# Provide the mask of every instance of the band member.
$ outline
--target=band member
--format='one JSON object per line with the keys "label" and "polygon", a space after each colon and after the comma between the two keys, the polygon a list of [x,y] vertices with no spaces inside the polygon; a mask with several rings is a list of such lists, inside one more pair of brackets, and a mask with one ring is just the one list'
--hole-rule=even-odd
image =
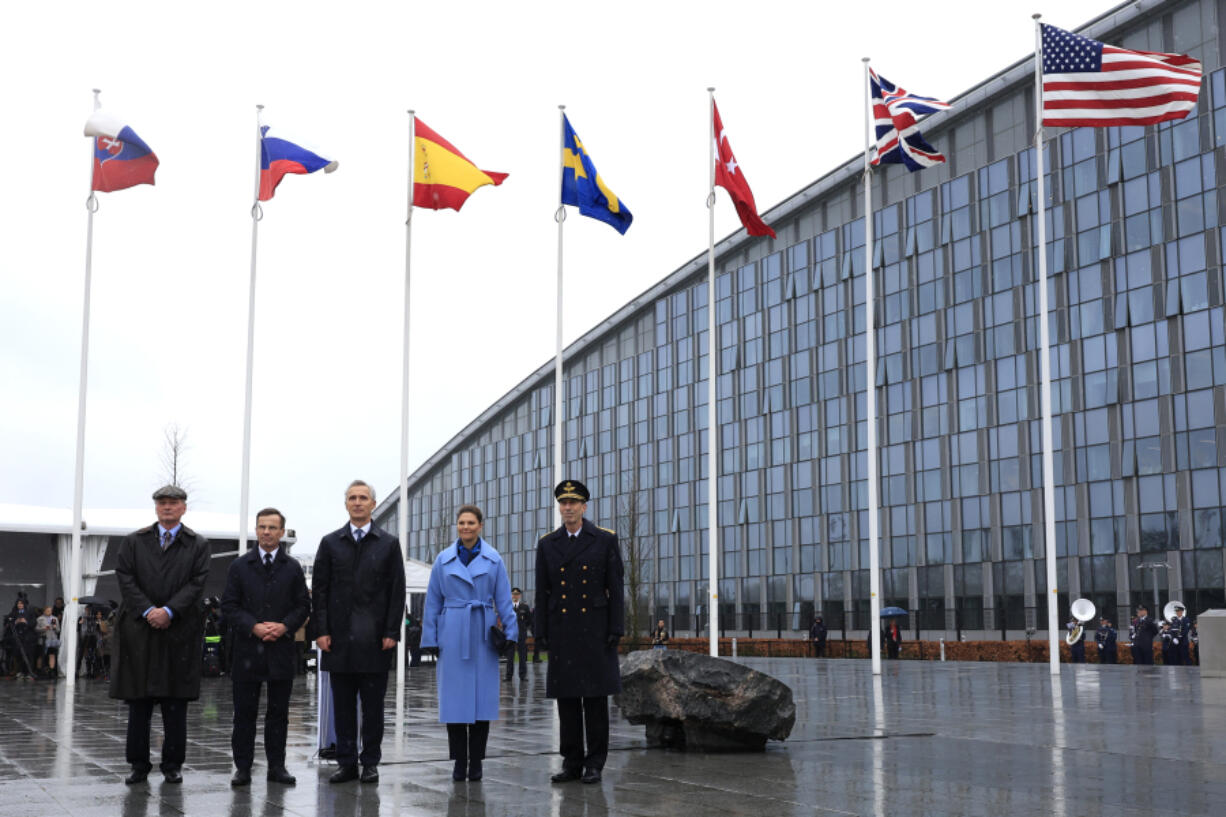
{"label": "band member", "polygon": [[268,704],[265,716],[264,746],[267,763],[267,781],[293,786],[296,780],[285,767],[285,746],[288,729],[288,706],[299,655],[294,636],[310,615],[310,602],[303,570],[298,560],[289,558],[280,544],[285,532],[284,516],[274,508],[265,508],[256,514],[257,547],[231,562],[221,603],[221,611],[233,641],[231,668],[234,702],[232,748],[236,771],[230,783],[234,787],[250,785],[261,684],[267,684]]}
{"label": "band member", "polygon": [[1176,651],[1179,655],[1171,662],[1180,665],[1191,665],[1190,648],[1190,636],[1191,624],[1185,613],[1185,608],[1177,601],[1174,606],[1175,613],[1171,621],[1171,628],[1174,634],[1174,644],[1178,647]]}
{"label": "band member", "polygon": [[119,546],[115,570],[122,598],[116,617],[115,653],[109,695],[129,703],[125,758],[132,768],[125,781],[129,785],[145,781],[152,767],[149,756],[149,730],[154,705],[160,705],[164,732],[160,767],[166,783],[181,783],[187,740],[187,702],[199,698],[203,639],[203,589],[209,572],[210,552],[208,541],[180,522],[186,510],[187,493],[179,486],[167,485],[154,492],[157,523],[128,534]]}
{"label": "band member", "polygon": [[1066,623],[1066,628],[1069,632],[1066,641],[1070,645],[1071,663],[1086,663],[1085,646],[1085,631],[1082,623],[1075,618]]}
{"label": "band member", "polygon": [[528,604],[522,600],[522,591],[517,587],[512,589],[511,596],[517,627],[518,637],[515,650],[507,653],[506,681],[512,680],[516,654],[519,658],[519,679],[526,679],[527,672],[526,668],[528,656],[528,650],[526,641],[528,632],[532,626],[532,611]]}
{"label": "band member", "polygon": [[556,699],[560,724],[560,753],[563,759],[562,771],[552,776],[553,783],[577,780],[592,784],[600,782],[608,750],[609,721],[608,696],[621,691],[617,648],[624,631],[623,567],[616,533],[598,527],[584,517],[590,493],[580,481],[565,480],[554,489],[563,525],[540,539],[537,545],[535,627],[536,639],[549,654],[545,696]]}
{"label": "band member", "polygon": [[[396,537],[372,525],[371,516],[375,507],[375,493],[367,483],[356,479],[346,490],[345,503],[350,522],[322,538],[313,566],[312,595],[316,642],[323,654],[322,669],[330,673],[337,743],[336,760],[341,768],[328,779],[333,785],[359,779],[358,764],[362,763],[361,783],[377,783],[384,724],[384,703],[388,672],[393,663],[404,620],[406,597],[404,559]],[[362,710],[362,750],[359,758],[357,747],[357,712],[359,697]]]}
{"label": "band member", "polygon": [[1096,640],[1098,647],[1100,664],[1117,664],[1117,647],[1118,635],[1108,618],[1103,617],[1100,622],[1100,626],[1096,633]]}
{"label": "band member", "polygon": [[1147,607],[1142,604],[1137,607],[1137,616],[1134,628],[1133,644],[1135,652],[1136,663],[1140,665],[1153,665],[1154,661],[1153,650],[1153,643],[1158,634],[1158,629],[1152,618],[1149,617]]}

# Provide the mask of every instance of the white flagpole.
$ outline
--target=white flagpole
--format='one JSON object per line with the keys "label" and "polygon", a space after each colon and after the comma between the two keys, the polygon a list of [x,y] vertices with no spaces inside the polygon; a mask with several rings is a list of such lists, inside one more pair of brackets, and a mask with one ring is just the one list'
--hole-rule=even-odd
{"label": "white flagpole", "polygon": [[250,462],[254,339],[258,234],[258,225],[263,215],[259,199],[262,156],[261,105],[257,105],[257,119],[254,194],[253,206],[251,210],[252,226],[246,360],[244,414],[238,541],[239,554],[245,553],[248,546],[249,480]]}
{"label": "white flagpole", "polygon": [[865,146],[863,179],[864,191],[865,247],[865,339],[867,475],[870,590],[870,619],[873,675],[881,675],[880,589],[878,467],[877,420],[875,383],[876,377],[873,248],[873,219],[871,188],[872,178],[870,159],[872,123],[872,102],[868,57],[862,59],[864,64],[865,118]]}
{"label": "white flagpole", "polygon": [[[67,593],[68,600],[63,612],[64,620],[60,622],[63,636],[66,680],[68,688],[75,686],[76,670],[78,600],[81,587],[81,535],[83,520],[83,484],[89,337],[92,273],[92,244],[94,215],[98,208],[98,201],[92,187],[94,158],[96,138],[90,138],[90,193],[87,199],[87,238],[85,264],[78,401],[77,435],[75,460],[72,541]],[[95,111],[100,108],[100,89],[93,89]]]}
{"label": "white flagpole", "polygon": [[[411,109],[407,111],[409,116],[408,170],[405,245],[405,263],[402,374],[402,435],[400,463],[398,522],[398,534],[401,550],[402,562],[407,561],[408,509],[408,490],[407,485],[409,450],[410,342],[411,250],[411,235],[416,157],[415,130],[415,111]],[[402,612],[401,619],[401,636],[397,649],[397,701],[398,713],[403,709],[405,676],[405,643],[404,616]],[[403,720],[398,717],[397,724]]]}
{"label": "white flagpole", "polygon": [[1052,675],[1060,674],[1059,633],[1057,610],[1058,594],[1056,560],[1054,460],[1054,448],[1051,406],[1051,365],[1049,343],[1048,296],[1046,257],[1045,192],[1043,150],[1042,48],[1040,14],[1034,14],[1036,46],[1035,57],[1035,79],[1036,129],[1035,133],[1036,189],[1038,199],[1037,232],[1041,388],[1042,434],[1042,462],[1044,489],[1044,535],[1048,605],[1049,664]]}
{"label": "white flagpole", "polygon": [[[563,454],[563,427],[564,423],[563,376],[563,225],[566,218],[566,212],[561,200],[561,193],[564,176],[563,155],[565,148],[565,105],[559,105],[560,150],[558,155],[559,169],[558,185],[559,203],[555,216],[557,229],[556,329],[554,404],[554,478],[553,485],[549,486],[550,491],[564,479]],[[560,511],[554,511],[558,516],[560,521]]]}
{"label": "white flagpole", "polygon": [[709,191],[707,199],[709,218],[708,275],[708,539],[709,598],[708,605],[709,633],[709,655],[717,657],[719,653],[719,618],[718,595],[719,553],[718,522],[718,439],[717,378],[719,369],[716,310],[716,282],[714,250],[715,223],[714,219],[716,143],[718,136],[714,129],[714,87],[708,87],[709,99],[708,123],[709,139]]}

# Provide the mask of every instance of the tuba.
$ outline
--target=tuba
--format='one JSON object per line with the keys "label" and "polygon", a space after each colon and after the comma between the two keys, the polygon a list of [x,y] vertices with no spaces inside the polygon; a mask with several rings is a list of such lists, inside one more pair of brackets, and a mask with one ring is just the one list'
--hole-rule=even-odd
{"label": "tuba", "polygon": [[1162,611],[1163,616],[1166,621],[1172,621],[1175,616],[1175,610],[1176,606],[1184,607],[1180,601],[1176,600],[1170,600],[1164,607]]}
{"label": "tuba", "polygon": [[1082,598],[1074,601],[1071,606],[1071,613],[1078,623],[1066,636],[1066,643],[1072,647],[1082,639],[1084,630],[1083,625],[1094,618],[1096,610],[1095,605],[1088,599]]}

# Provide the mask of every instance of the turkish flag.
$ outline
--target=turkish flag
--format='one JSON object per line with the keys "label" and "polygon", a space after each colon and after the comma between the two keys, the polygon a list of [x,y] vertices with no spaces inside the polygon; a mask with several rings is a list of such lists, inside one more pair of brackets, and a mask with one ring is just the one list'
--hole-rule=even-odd
{"label": "turkish flag", "polygon": [[749,235],[777,237],[775,231],[764,223],[758,215],[752,192],[727,138],[717,107],[712,100],[714,124],[716,163],[715,168],[715,184],[724,188],[731,196],[742,224]]}

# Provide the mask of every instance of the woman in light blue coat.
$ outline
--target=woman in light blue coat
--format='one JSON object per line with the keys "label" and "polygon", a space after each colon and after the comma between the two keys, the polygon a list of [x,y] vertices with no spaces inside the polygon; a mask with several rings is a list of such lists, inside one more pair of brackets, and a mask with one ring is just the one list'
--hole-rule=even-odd
{"label": "woman in light blue coat", "polygon": [[438,647],[437,680],[440,722],[447,724],[451,760],[455,761],[453,780],[480,780],[490,721],[498,718],[500,684],[499,655],[490,637],[490,629],[501,617],[507,641],[514,642],[519,637],[510,594],[510,586],[504,563],[492,546],[481,538],[483,514],[475,505],[463,505],[457,513],[457,541],[442,551],[433,563],[424,609],[421,647]]}

